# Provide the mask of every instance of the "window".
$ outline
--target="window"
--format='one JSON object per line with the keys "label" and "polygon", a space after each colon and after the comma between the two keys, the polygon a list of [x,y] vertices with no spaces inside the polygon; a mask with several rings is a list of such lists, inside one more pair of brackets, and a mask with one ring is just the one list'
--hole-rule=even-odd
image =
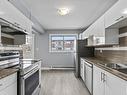
{"label": "window", "polygon": [[61,35],[63,34],[51,34],[49,35],[50,37],[49,41],[50,40],[49,44],[51,53],[52,52],[70,52],[74,50],[74,40],[76,40],[77,36],[78,35],[74,35],[70,34],[72,35],[66,35],[68,34],[64,35],[66,34]]}

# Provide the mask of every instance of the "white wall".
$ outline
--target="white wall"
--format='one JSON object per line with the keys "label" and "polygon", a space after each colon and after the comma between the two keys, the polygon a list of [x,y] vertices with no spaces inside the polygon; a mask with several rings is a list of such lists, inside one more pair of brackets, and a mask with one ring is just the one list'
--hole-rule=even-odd
{"label": "white wall", "polygon": [[68,31],[68,30],[59,31],[61,30],[57,31],[53,30],[55,31],[48,31],[42,35],[36,34],[35,39],[35,58],[39,58],[43,60],[43,62],[42,66],[45,67],[73,67],[74,65],[73,58],[72,53],[53,53],[49,52],[49,34],[54,34],[52,33],[57,34],[76,34],[82,31],[74,30],[69,31],[71,30]]}

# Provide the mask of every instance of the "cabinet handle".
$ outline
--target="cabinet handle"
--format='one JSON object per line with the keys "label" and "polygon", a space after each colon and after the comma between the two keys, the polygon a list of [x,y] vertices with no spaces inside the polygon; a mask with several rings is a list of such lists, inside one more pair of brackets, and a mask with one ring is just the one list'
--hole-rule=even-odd
{"label": "cabinet handle", "polygon": [[103,72],[103,82],[107,81],[106,80],[106,76]]}
{"label": "cabinet handle", "polygon": [[14,24],[18,26],[19,26],[21,25],[15,22]]}
{"label": "cabinet handle", "polygon": [[84,78],[86,81],[86,66],[84,66],[84,74],[85,78]]}
{"label": "cabinet handle", "polygon": [[103,76],[103,73],[101,71],[101,81],[103,81],[103,77],[102,79]]}
{"label": "cabinet handle", "polygon": [[121,19],[125,17],[123,16],[120,17],[114,21],[119,21]]}

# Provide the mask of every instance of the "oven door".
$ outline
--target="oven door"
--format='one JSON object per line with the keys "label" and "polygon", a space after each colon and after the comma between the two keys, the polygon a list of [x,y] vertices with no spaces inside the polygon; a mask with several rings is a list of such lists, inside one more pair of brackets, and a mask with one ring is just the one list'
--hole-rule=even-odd
{"label": "oven door", "polygon": [[38,68],[39,67],[35,68],[28,73],[24,76],[21,77],[21,93],[20,91],[21,95],[39,95],[40,91],[40,81],[39,74],[40,76],[39,72],[40,73]]}

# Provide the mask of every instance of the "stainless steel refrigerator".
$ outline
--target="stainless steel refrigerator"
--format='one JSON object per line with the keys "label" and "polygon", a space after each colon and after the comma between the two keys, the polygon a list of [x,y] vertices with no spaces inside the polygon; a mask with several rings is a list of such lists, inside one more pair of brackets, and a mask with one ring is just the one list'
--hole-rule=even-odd
{"label": "stainless steel refrigerator", "polygon": [[92,47],[86,47],[87,43],[87,39],[83,40],[75,40],[74,47],[74,55],[73,53],[74,57],[74,66],[75,68],[74,73],[76,77],[80,77],[80,57],[93,57],[94,55],[94,48]]}

